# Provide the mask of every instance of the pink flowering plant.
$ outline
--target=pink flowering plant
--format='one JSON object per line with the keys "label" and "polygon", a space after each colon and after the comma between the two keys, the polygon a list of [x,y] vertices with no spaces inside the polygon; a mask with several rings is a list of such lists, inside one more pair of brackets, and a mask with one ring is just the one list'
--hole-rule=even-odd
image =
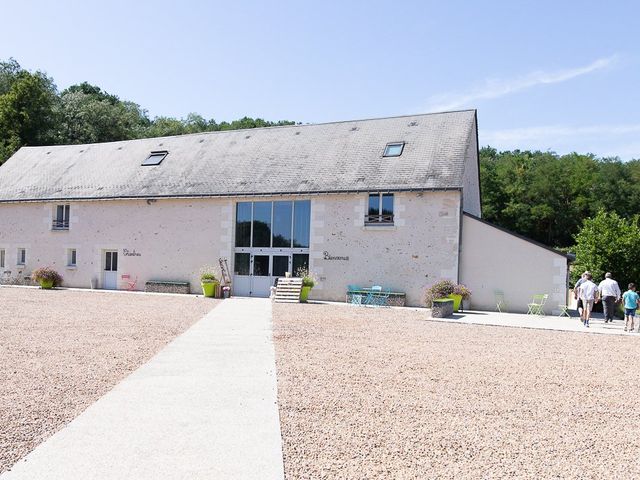
{"label": "pink flowering plant", "polygon": [[56,271],[52,268],[47,266],[48,267],[40,267],[34,270],[31,275],[32,280],[39,283],[52,281],[54,286],[58,286],[62,283],[63,277]]}
{"label": "pink flowering plant", "polygon": [[456,284],[449,280],[440,280],[428,288],[425,295],[425,303],[427,307],[431,307],[434,300],[447,298],[452,294],[461,295],[465,300],[471,297],[471,291],[463,284]]}

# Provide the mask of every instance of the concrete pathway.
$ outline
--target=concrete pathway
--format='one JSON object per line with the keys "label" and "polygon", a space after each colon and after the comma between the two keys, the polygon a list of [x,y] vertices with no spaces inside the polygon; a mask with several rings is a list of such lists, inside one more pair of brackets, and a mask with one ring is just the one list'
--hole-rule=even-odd
{"label": "concrete pathway", "polygon": [[[545,316],[529,315],[518,313],[507,313],[480,311],[468,311],[456,313],[451,317],[443,318],[425,318],[430,321],[507,327],[526,328],[573,332],[621,335],[640,338],[638,331],[639,321],[635,321],[635,332],[629,333],[624,331],[624,321],[617,319],[612,323],[604,324],[602,313],[594,313],[589,328],[584,327],[580,320],[579,315],[575,310],[570,310],[572,318],[551,315]],[[344,302],[310,301],[310,303],[336,305],[348,308],[367,308],[348,304]],[[426,308],[410,307],[386,307],[394,309],[405,309],[428,312]]]}
{"label": "concrete pathway", "polygon": [[636,321],[636,332],[632,333],[624,332],[624,321],[620,320],[605,324],[601,314],[596,314],[591,320],[589,329],[583,326],[578,315],[571,318],[554,316],[541,316],[493,312],[469,311],[454,314],[451,318],[432,318],[433,321],[500,326],[527,328],[562,331],[588,333],[621,335],[636,336],[640,338],[640,334],[636,333],[638,326]]}
{"label": "concrete pathway", "polygon": [[280,479],[284,478],[278,406],[274,348],[271,333],[271,302],[266,299],[227,299],[110,391],[64,428],[38,447],[2,476],[2,480],[155,479]]}

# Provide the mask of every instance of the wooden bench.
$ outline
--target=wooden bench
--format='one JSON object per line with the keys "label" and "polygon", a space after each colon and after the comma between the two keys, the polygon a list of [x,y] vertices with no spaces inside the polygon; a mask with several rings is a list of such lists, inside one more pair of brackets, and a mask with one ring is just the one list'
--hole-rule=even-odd
{"label": "wooden bench", "polygon": [[190,294],[190,283],[182,281],[162,281],[150,280],[145,283],[145,292],[162,293],[169,293]]}

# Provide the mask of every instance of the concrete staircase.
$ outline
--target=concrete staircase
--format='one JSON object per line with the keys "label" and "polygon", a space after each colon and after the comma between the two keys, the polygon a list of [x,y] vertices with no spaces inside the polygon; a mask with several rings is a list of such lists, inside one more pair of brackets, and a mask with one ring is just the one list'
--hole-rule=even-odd
{"label": "concrete staircase", "polygon": [[302,278],[278,278],[278,279],[274,301],[281,303],[299,303],[299,300],[302,287]]}

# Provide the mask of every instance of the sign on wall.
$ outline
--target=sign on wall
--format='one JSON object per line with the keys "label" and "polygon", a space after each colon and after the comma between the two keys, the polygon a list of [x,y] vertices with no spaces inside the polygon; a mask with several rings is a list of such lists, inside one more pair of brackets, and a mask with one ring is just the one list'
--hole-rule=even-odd
{"label": "sign on wall", "polygon": [[323,258],[324,260],[335,261],[349,261],[349,257],[347,256],[333,256],[328,253],[330,252],[324,251],[323,254]]}

